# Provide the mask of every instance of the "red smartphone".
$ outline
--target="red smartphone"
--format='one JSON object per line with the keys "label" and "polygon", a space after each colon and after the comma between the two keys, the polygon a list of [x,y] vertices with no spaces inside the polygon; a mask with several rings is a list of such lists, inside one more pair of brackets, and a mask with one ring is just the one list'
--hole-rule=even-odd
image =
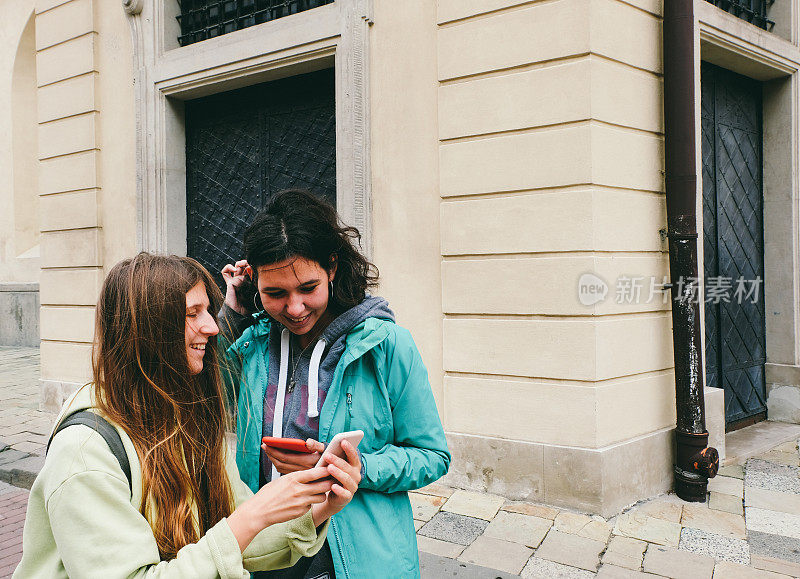
{"label": "red smartphone", "polygon": [[308,448],[305,440],[289,438],[263,437],[262,441],[266,446],[303,453],[313,453]]}

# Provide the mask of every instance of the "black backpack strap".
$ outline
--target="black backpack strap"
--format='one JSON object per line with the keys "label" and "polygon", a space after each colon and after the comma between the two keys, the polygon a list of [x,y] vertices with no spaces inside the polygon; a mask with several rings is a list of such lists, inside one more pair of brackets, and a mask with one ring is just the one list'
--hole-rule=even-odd
{"label": "black backpack strap", "polygon": [[62,421],[53,433],[47,443],[46,452],[49,448],[50,444],[55,436],[61,431],[66,428],[73,425],[84,425],[90,427],[101,435],[118,461],[127,479],[132,495],[132,478],[129,460],[120,436],[116,429],[106,420],[101,416],[90,411],[82,410],[69,415],[66,419]]}

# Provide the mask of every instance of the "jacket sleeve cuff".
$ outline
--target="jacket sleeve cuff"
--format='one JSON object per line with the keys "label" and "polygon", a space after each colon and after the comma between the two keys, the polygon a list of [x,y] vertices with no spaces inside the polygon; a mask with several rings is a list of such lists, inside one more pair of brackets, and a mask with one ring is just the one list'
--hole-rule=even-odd
{"label": "jacket sleeve cuff", "polygon": [[380,459],[373,454],[367,455],[365,454],[361,454],[361,481],[359,484],[359,488],[369,490],[377,490],[380,475],[378,471],[379,467]]}
{"label": "jacket sleeve cuff", "polygon": [[250,575],[244,570],[242,555],[238,542],[225,517],[222,520],[209,530],[206,535],[211,556],[219,572],[221,579],[245,579]]}
{"label": "jacket sleeve cuff", "polygon": [[244,569],[251,571],[259,571],[289,567],[293,565],[302,557],[312,556],[320,550],[325,541],[328,523],[321,525],[318,532],[314,525],[311,510],[300,518],[286,522],[273,525],[262,531],[256,537],[244,552]]}
{"label": "jacket sleeve cuff", "polygon": [[289,522],[287,529],[287,537],[290,548],[295,552],[304,557],[309,557],[315,555],[322,547],[326,539],[330,519],[326,520],[318,529],[314,525],[311,509],[305,515]]}
{"label": "jacket sleeve cuff", "polygon": [[223,303],[222,307],[218,313],[218,318],[220,330],[228,341],[232,343],[236,341],[249,326],[252,325],[253,320],[251,316],[237,312],[227,305]]}

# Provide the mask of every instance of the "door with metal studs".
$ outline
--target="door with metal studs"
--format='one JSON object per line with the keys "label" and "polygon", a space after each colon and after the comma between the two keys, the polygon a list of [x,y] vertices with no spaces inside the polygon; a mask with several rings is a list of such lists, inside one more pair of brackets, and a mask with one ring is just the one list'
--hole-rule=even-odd
{"label": "door with metal studs", "polygon": [[222,288],[220,270],[226,264],[242,258],[242,235],[247,226],[272,195],[285,188],[306,188],[336,205],[336,163],[334,73],[331,68],[206,97],[187,102],[185,107],[186,159],[187,254],[199,261],[213,274]]}
{"label": "door with metal studs", "polygon": [[705,337],[706,385],[725,389],[726,425],[730,430],[766,418],[766,398],[764,366],[766,359],[764,284],[762,153],[762,90],[759,82],[707,63],[702,64],[702,99],[703,217],[705,301]]}

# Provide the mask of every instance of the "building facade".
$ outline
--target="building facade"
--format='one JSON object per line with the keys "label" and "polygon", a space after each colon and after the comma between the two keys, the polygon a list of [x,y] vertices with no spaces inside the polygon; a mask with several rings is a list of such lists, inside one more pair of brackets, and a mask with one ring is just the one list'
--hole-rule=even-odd
{"label": "building facade", "polygon": [[[6,18],[0,25],[0,128],[4,205],[0,282],[39,286],[43,403],[51,408],[89,377],[94,304],[105,271],[139,249],[193,255],[217,270],[237,252],[237,234],[267,196],[285,186],[307,186],[334,200],[345,220],[363,231],[365,249],[382,273],[381,292],[416,339],[425,361],[454,458],[448,484],[609,515],[634,501],[668,491],[672,485],[675,403],[670,301],[659,288],[668,277],[664,172],[662,0],[339,0],[331,1],[0,0]],[[707,279],[703,308],[707,383],[706,413],[713,444],[723,451],[725,426],[763,418],[800,422],[800,319],[798,245],[798,89],[800,8],[791,0],[776,0],[763,17],[695,0],[696,106],[700,267]],[[749,306],[707,298],[710,277],[759,282],[759,299]]]}

